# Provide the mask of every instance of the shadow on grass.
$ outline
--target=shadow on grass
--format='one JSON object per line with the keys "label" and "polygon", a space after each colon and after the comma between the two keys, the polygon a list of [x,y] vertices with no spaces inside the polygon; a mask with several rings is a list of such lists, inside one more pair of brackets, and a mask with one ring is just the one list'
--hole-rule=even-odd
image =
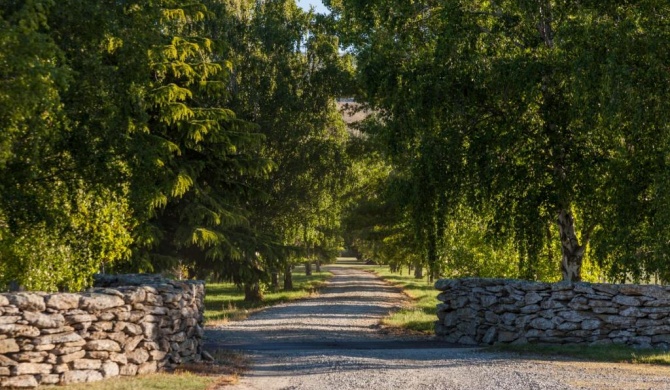
{"label": "shadow on grass", "polygon": [[293,275],[294,289],[289,291],[282,290],[270,291],[265,292],[262,302],[249,302],[244,300],[244,292],[242,288],[232,283],[226,283],[210,284],[206,285],[205,304],[205,317],[207,322],[233,320],[233,321],[245,319],[252,313],[266,307],[306,298],[310,296],[323,286],[332,275],[328,272],[323,272],[319,273],[315,273],[311,276],[299,275]]}
{"label": "shadow on grass", "polygon": [[492,352],[507,352],[516,353],[523,357],[533,356],[535,357],[565,360],[579,360],[600,362],[623,363],[646,364],[670,365],[670,352],[653,349],[637,349],[632,347],[621,345],[598,346],[576,345],[548,345],[527,344],[523,345],[499,345],[487,348],[486,350]]}

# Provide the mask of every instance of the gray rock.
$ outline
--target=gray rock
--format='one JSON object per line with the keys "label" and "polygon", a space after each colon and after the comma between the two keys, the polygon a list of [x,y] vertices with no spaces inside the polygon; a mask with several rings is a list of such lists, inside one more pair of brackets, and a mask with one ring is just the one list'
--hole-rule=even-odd
{"label": "gray rock", "polygon": [[15,352],[19,352],[20,350],[19,346],[16,341],[15,339],[3,339],[5,340],[0,340],[0,354],[5,354]]}
{"label": "gray rock", "polygon": [[101,370],[100,370],[104,378],[106,378],[115,377],[120,375],[120,371],[119,366],[117,363],[109,361],[108,361],[103,364],[102,365]]}
{"label": "gray rock", "polygon": [[665,343],[670,343],[670,334],[658,334],[660,335],[655,335],[651,337],[651,342],[652,344]]}
{"label": "gray rock", "polygon": [[16,361],[8,357],[3,354],[0,354],[0,367],[7,367],[14,366],[18,364]]}
{"label": "gray rock", "polygon": [[611,307],[593,307],[592,310],[595,314],[618,314],[619,310],[617,308]]}
{"label": "gray rock", "polygon": [[83,338],[79,334],[75,333],[63,333],[57,334],[45,335],[38,337],[33,340],[33,344],[38,345],[54,344],[67,343],[79,341],[83,341]]}
{"label": "gray rock", "polygon": [[93,370],[72,370],[66,372],[62,374],[62,384],[84,383],[98,381],[103,379],[102,375],[99,371]]}
{"label": "gray rock", "polygon": [[64,293],[59,293],[45,296],[46,306],[52,309],[61,310],[66,310],[75,309],[79,307],[79,303],[80,297],[78,294]]}
{"label": "gray rock", "polygon": [[86,351],[81,350],[76,352],[64,355],[62,355],[58,357],[58,363],[60,364],[69,363],[76,360],[81,359],[86,355]]}
{"label": "gray rock", "polygon": [[115,325],[113,322],[109,321],[98,321],[92,323],[89,329],[89,331],[99,331],[101,332],[110,331],[114,329]]}
{"label": "gray rock", "polygon": [[443,291],[454,288],[460,284],[459,280],[455,279],[438,279],[440,280],[436,281],[434,287],[438,290]]}
{"label": "gray rock", "polygon": [[566,321],[575,322],[581,322],[589,318],[572,310],[567,310],[559,313],[558,315],[565,319]]}
{"label": "gray rock", "polygon": [[101,360],[91,359],[79,359],[72,362],[72,368],[76,370],[95,370],[100,369],[102,365],[102,361]]}
{"label": "gray rock", "polygon": [[604,316],[603,315],[602,320],[606,323],[620,327],[628,327],[632,326],[635,322],[635,318],[631,317],[625,317],[614,315],[610,315],[608,316]]}
{"label": "gray rock", "polygon": [[530,314],[539,312],[541,309],[541,307],[540,306],[536,304],[532,304],[532,305],[525,306],[520,309],[520,313],[526,314]]}
{"label": "gray rock", "polygon": [[618,292],[612,285],[604,284],[592,284],[591,287],[596,291],[603,294],[609,295],[610,297],[618,294]]}
{"label": "gray rock", "polygon": [[65,325],[65,321],[64,317],[60,314],[48,314],[29,312],[24,312],[23,317],[29,324],[41,328],[59,328]]}
{"label": "gray rock", "polygon": [[88,296],[84,296],[81,298],[80,307],[85,310],[92,312],[95,312],[113,308],[125,305],[124,299],[116,295],[100,294],[93,293]]}
{"label": "gray rock", "polygon": [[498,298],[492,295],[482,295],[480,299],[481,305],[484,307],[489,307],[498,302]]}
{"label": "gray rock", "polygon": [[148,352],[144,349],[137,349],[134,351],[126,354],[128,361],[128,362],[140,365],[144,363],[149,360],[150,356]]}
{"label": "gray rock", "polygon": [[141,336],[136,336],[132,338],[127,339],[127,340],[123,346],[124,353],[125,352],[131,352],[135,350],[139,344],[141,342],[144,340],[144,336],[140,335]]}
{"label": "gray rock", "polygon": [[642,313],[640,309],[636,307],[629,307],[619,312],[620,317],[621,316],[628,317],[644,317],[647,315],[644,313]]}
{"label": "gray rock", "polygon": [[35,293],[14,293],[6,295],[6,297],[9,301],[10,304],[16,306],[19,310],[24,311],[35,311],[40,312],[45,310],[46,308],[44,297]]}
{"label": "gray rock", "polygon": [[32,338],[36,337],[40,335],[40,330],[34,326],[14,324],[5,324],[0,326],[0,334],[3,334],[13,338],[18,337],[25,337]]}
{"label": "gray rock", "polygon": [[642,302],[638,299],[633,297],[622,295],[617,295],[611,300],[615,303],[625,306],[640,306]]}
{"label": "gray rock", "polygon": [[591,285],[586,283],[575,283],[573,289],[574,292],[584,294],[595,294],[595,292]]}
{"label": "gray rock", "polygon": [[524,300],[525,304],[528,305],[532,305],[537,303],[543,300],[543,297],[538,294],[538,293],[534,291],[530,291],[525,295]]}
{"label": "gray rock", "polygon": [[596,319],[591,319],[589,320],[585,320],[581,322],[581,328],[585,330],[592,330],[597,329],[601,327],[601,321],[600,321]]}
{"label": "gray rock", "polygon": [[71,325],[85,323],[89,323],[89,324],[95,321],[97,321],[97,317],[94,315],[90,314],[80,313],[81,314],[77,314],[67,315],[65,316],[67,323]]}
{"label": "gray rock", "polygon": [[19,376],[14,376],[5,378],[0,380],[0,387],[15,388],[34,388],[39,385],[36,379],[33,375],[23,375]]}
{"label": "gray rock", "polygon": [[482,338],[482,343],[487,344],[492,344],[496,341],[497,333],[497,329],[494,327],[490,327],[483,337]]}
{"label": "gray rock", "polygon": [[644,328],[638,329],[637,331],[638,335],[647,336],[651,336],[665,334],[670,334],[670,325],[663,325],[661,326],[655,326]]}
{"label": "gray rock", "polygon": [[44,361],[48,355],[48,353],[44,351],[29,351],[12,354],[11,357],[15,360],[19,362],[40,363],[44,362]]}
{"label": "gray rock", "polygon": [[59,383],[60,381],[60,375],[58,374],[49,374],[47,375],[41,375],[40,378],[40,385],[54,385]]}
{"label": "gray rock", "polygon": [[110,361],[118,363],[122,365],[127,365],[128,363],[126,355],[122,353],[110,353],[109,357]]}
{"label": "gray rock", "polygon": [[18,376],[22,375],[33,374],[50,374],[53,366],[51,364],[41,363],[20,363],[17,365],[12,367],[12,375]]}
{"label": "gray rock", "polygon": [[86,351],[86,353],[85,358],[90,359],[102,360],[106,360],[110,358],[109,357],[111,353],[106,351]]}
{"label": "gray rock", "polygon": [[112,340],[93,340],[86,343],[84,349],[88,351],[101,351],[118,352],[122,351],[118,343]]}
{"label": "gray rock", "polygon": [[139,366],[137,370],[137,374],[140,375],[148,374],[157,372],[158,369],[156,361],[148,361],[150,362],[146,362]]}
{"label": "gray rock", "polygon": [[533,320],[528,324],[532,327],[536,329],[543,330],[554,329],[555,325],[553,322],[547,319],[543,318],[537,318]]}
{"label": "gray rock", "polygon": [[569,331],[579,329],[581,325],[581,323],[573,322],[566,321],[556,326],[556,329],[564,331]]}
{"label": "gray rock", "polygon": [[498,339],[497,341],[501,343],[509,343],[515,340],[519,337],[517,333],[513,332],[505,331],[500,331],[498,334]]}
{"label": "gray rock", "polygon": [[552,293],[552,299],[556,300],[563,301],[571,300],[575,295],[573,291],[569,290],[560,290]]}
{"label": "gray rock", "polygon": [[22,317],[17,315],[0,315],[0,324],[13,324],[17,322],[22,319]]}

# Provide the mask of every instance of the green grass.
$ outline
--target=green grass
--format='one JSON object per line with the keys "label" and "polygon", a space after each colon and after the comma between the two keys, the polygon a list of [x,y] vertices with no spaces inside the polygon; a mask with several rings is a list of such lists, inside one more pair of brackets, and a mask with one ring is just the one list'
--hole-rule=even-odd
{"label": "green grass", "polygon": [[247,368],[250,362],[246,356],[240,353],[222,350],[210,351],[215,360],[214,362],[185,363],[180,366],[175,373],[160,373],[128,377],[120,377],[110,378],[102,381],[61,386],[44,386],[39,389],[52,390],[139,390],[170,390],[174,389],[185,390],[212,390],[237,383],[239,377]]}
{"label": "green grass", "polygon": [[411,275],[400,275],[396,273],[392,273],[387,266],[378,267],[378,266],[366,268],[374,272],[381,277],[392,284],[401,288],[412,300],[412,306],[400,310],[383,319],[382,323],[385,325],[422,333],[425,334],[434,334],[434,323],[437,319],[436,308],[438,301],[437,299],[438,291],[434,289],[433,283],[429,283],[424,279],[416,279]]}
{"label": "green grass", "polygon": [[76,384],[65,386],[48,386],[40,388],[58,390],[58,389],[77,390],[135,390],[139,389],[148,390],[168,390],[172,389],[187,390],[200,390],[207,389],[219,380],[214,376],[203,376],[192,373],[185,373],[173,374],[161,373],[134,377],[119,377],[98,382]]}
{"label": "green grass", "polygon": [[293,276],[294,291],[265,291],[263,302],[257,303],[244,302],[244,291],[232,283],[212,284],[206,284],[205,305],[205,319],[207,324],[212,324],[218,322],[225,322],[231,320],[240,320],[245,318],[256,310],[281,303],[305,298],[315,293],[318,288],[322,286],[325,282],[332,274],[329,272],[313,272],[311,277],[304,276],[304,273],[294,273]]}
{"label": "green grass", "polygon": [[490,351],[514,352],[523,355],[532,355],[544,357],[556,357],[599,362],[670,365],[670,353],[652,349],[636,349],[631,347],[620,345],[599,346],[569,345],[546,345],[526,344],[524,345],[499,345],[487,348]]}

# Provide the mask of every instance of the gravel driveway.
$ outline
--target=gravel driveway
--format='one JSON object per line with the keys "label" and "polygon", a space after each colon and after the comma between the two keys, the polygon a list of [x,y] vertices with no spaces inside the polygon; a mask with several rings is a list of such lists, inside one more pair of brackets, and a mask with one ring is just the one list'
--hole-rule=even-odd
{"label": "gravel driveway", "polygon": [[335,267],[328,268],[335,275],[318,296],[304,301],[276,306],[253,315],[246,320],[206,330],[207,349],[225,348],[244,351],[253,360],[253,366],[233,389],[371,389],[511,389],[670,389],[670,369],[636,365],[523,359],[507,354],[495,354],[438,341],[428,337],[393,336],[380,331],[379,320],[405,303],[405,296],[370,273],[353,268]]}

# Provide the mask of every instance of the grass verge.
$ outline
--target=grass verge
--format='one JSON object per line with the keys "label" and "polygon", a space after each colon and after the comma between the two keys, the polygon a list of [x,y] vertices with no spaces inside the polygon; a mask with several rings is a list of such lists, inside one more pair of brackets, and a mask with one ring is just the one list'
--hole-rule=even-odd
{"label": "grass verge", "polygon": [[438,301],[437,299],[438,291],[434,289],[433,284],[426,281],[426,279],[416,279],[411,275],[401,275],[396,273],[392,273],[387,266],[374,266],[365,269],[373,272],[388,282],[398,287],[402,288],[404,293],[412,299],[412,306],[400,310],[383,319],[382,324],[388,326],[425,334],[434,334],[434,323],[437,319],[436,308]]}
{"label": "grass verge", "polygon": [[231,385],[237,383],[239,375],[248,367],[248,359],[239,353],[227,351],[217,351],[211,354],[215,358],[215,362],[207,362],[183,364],[174,373],[161,373],[130,377],[118,377],[97,382],[85,383],[62,386],[50,386],[40,387],[40,389],[51,390],[161,390],[177,389],[182,390],[214,390],[226,385]]}
{"label": "grass verge", "polygon": [[521,355],[530,355],[546,357],[572,359],[599,362],[670,365],[670,353],[652,349],[636,349],[631,347],[620,345],[598,346],[562,345],[546,345],[526,344],[524,345],[499,345],[487,348],[486,350],[496,352],[510,352],[517,353]]}
{"label": "grass verge", "polygon": [[264,293],[264,301],[257,303],[244,302],[244,291],[234,284],[230,283],[212,284],[206,284],[205,305],[205,320],[207,325],[211,325],[245,319],[253,312],[263,308],[285,302],[303,299],[312,295],[333,275],[329,272],[313,272],[310,278],[303,273],[297,272],[293,274],[294,289],[290,291],[279,290],[275,291],[270,290]]}

